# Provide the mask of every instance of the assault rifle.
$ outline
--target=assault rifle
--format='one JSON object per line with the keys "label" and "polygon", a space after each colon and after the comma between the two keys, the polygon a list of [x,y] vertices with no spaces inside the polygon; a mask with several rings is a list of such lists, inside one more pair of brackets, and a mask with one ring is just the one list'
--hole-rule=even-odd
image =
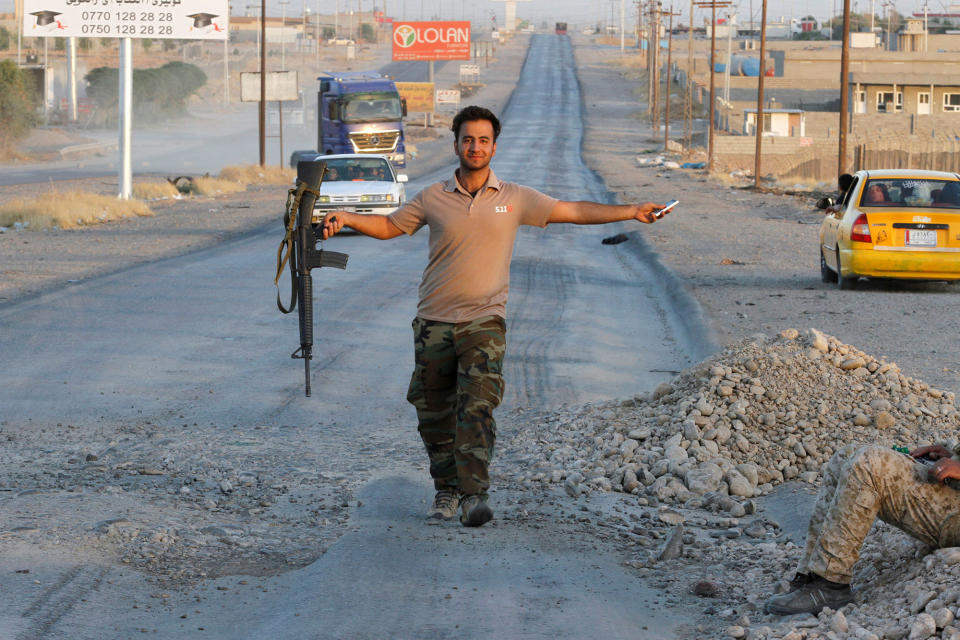
{"label": "assault rifle", "polygon": [[[305,396],[311,397],[310,365],[313,343],[313,328],[312,269],[323,267],[346,268],[348,254],[317,249],[318,241],[322,239],[321,224],[313,224],[313,209],[326,168],[326,163],[322,161],[302,161],[297,163],[297,179],[295,187],[289,191],[284,220],[286,235],[278,250],[275,284],[278,288],[277,303],[279,310],[285,314],[293,311],[299,302],[300,347],[290,355],[293,359],[304,359],[305,375]],[[281,302],[278,285],[284,266],[289,263],[291,286],[291,301],[287,308]]]}

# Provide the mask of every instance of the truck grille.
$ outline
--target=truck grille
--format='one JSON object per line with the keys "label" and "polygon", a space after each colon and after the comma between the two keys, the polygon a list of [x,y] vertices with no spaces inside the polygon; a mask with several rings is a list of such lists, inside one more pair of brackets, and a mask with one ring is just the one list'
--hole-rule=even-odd
{"label": "truck grille", "polygon": [[396,148],[398,143],[400,132],[396,130],[388,131],[366,132],[360,132],[350,133],[349,137],[357,153],[376,153],[393,152]]}

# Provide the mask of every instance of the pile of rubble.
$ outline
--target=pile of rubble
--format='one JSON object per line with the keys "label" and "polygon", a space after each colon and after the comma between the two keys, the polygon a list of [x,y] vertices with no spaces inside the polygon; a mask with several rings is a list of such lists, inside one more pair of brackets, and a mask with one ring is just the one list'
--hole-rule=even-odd
{"label": "pile of rubble", "polygon": [[688,628],[690,637],[801,640],[819,638],[960,638],[960,587],[960,549],[931,550],[899,531],[879,521],[864,546],[853,580],[857,602],[839,611],[783,619],[762,614],[763,603],[773,592],[784,589],[801,551],[783,536],[777,520],[761,515],[762,497],[787,480],[819,485],[821,467],[837,449],[849,443],[914,446],[957,439],[960,415],[953,392],[944,392],[902,374],[896,364],[873,357],[816,330],[787,329],[775,337],[760,335],[733,345],[650,392],[625,400],[570,408],[524,420],[524,428],[509,436],[515,474],[510,480],[528,489],[562,486],[571,497],[606,491],[632,493],[643,512],[624,527],[608,522],[636,552],[631,565],[667,593],[703,596],[709,624]]}
{"label": "pile of rubble", "polygon": [[774,485],[794,479],[817,483],[821,467],[840,446],[852,442],[910,446],[953,439],[960,424],[960,414],[953,393],[940,391],[902,374],[895,364],[878,360],[813,328],[803,334],[789,328],[775,338],[759,337],[736,344],[647,393],[622,402],[585,406],[573,412],[559,412],[531,420],[530,431],[523,436],[528,472],[525,483],[562,483],[572,496],[588,490],[617,490],[639,495],[644,500],[700,506],[705,497],[726,496],[720,503],[735,515],[743,515],[738,507],[743,500],[770,493]]}

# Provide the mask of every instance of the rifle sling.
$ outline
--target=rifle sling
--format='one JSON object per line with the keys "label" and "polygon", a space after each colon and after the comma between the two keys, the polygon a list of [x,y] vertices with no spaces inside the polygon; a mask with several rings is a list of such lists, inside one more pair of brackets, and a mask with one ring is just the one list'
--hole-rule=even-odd
{"label": "rifle sling", "polygon": [[[296,308],[297,298],[297,275],[294,267],[295,255],[292,262],[291,257],[294,253],[294,233],[298,222],[300,201],[305,191],[319,198],[319,191],[311,188],[306,182],[298,179],[295,187],[289,190],[284,218],[286,222],[286,233],[277,251],[277,270],[274,283],[277,288],[277,305],[280,311],[285,314],[292,312]],[[280,297],[279,282],[284,268],[289,260],[291,264],[291,299],[288,307],[284,306]]]}

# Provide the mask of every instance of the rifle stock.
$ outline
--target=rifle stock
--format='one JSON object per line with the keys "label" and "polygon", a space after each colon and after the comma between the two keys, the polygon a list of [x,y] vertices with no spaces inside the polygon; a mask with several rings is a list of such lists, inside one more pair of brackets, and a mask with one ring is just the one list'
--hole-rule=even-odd
{"label": "rifle stock", "polygon": [[[282,271],[281,255],[285,246],[287,247],[290,270],[292,299],[289,308],[285,308],[278,297],[278,306],[282,312],[289,313],[299,304],[300,347],[290,355],[293,359],[304,359],[305,375],[305,396],[311,397],[311,384],[310,363],[313,345],[313,293],[311,269],[326,267],[346,269],[348,254],[321,250],[316,247],[320,239],[312,223],[314,206],[327,164],[323,160],[297,163],[297,185],[290,193],[285,221],[287,225],[287,234],[278,254],[278,265],[277,282]],[[292,211],[291,204],[295,206],[296,212]]]}

